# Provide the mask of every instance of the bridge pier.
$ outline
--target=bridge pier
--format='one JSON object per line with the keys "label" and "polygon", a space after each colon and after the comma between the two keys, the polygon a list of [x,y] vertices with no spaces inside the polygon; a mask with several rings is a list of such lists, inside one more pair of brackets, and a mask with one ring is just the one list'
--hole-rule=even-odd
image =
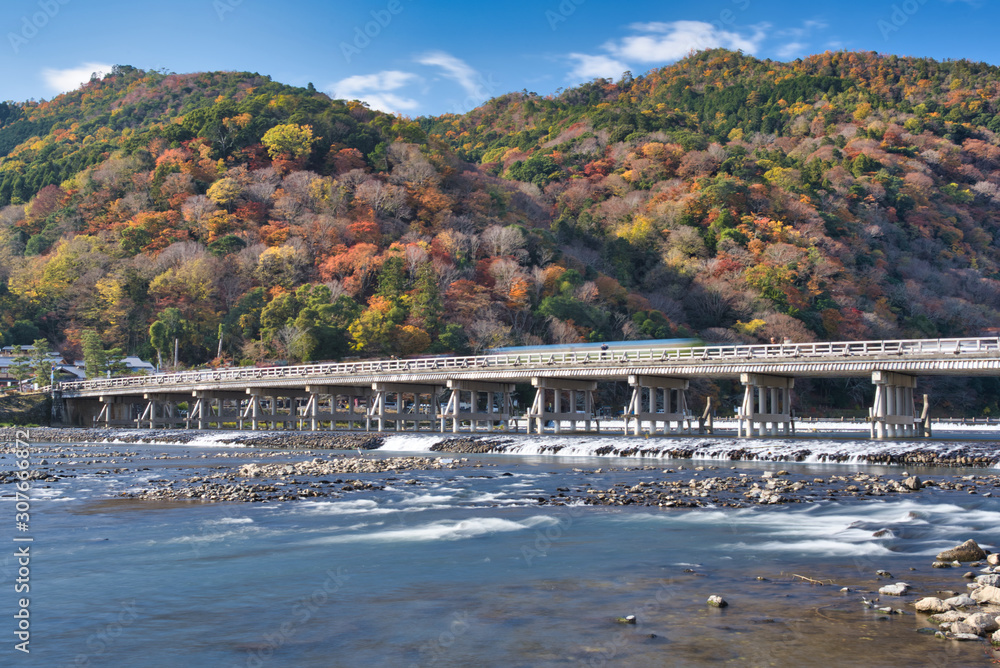
{"label": "bridge pier", "polygon": [[[589,432],[594,415],[594,400],[593,395],[598,381],[586,381],[541,377],[533,377],[531,381],[536,390],[536,395],[532,406],[527,415],[527,430],[530,434],[533,428],[537,434],[543,434],[547,421],[553,421],[554,433],[559,434],[562,428],[561,424],[564,420],[571,423],[571,430],[576,431],[580,422],[584,422],[585,428]],[[551,391],[552,401],[548,403],[548,396]],[[568,395],[564,404],[564,394]]]}
{"label": "bridge pier", "polygon": [[160,428],[187,427],[187,419],[179,416],[177,410],[177,404],[188,399],[188,395],[175,393],[146,393],[142,396],[148,403],[136,423],[139,429],[146,428],[153,429]]}
{"label": "bridge pier", "polygon": [[99,398],[102,407],[99,413],[94,419],[95,423],[105,427],[118,426],[133,426],[141,413],[141,411],[134,408],[137,397],[104,395]]}
{"label": "bridge pier", "polygon": [[[470,432],[480,431],[480,423],[485,423],[485,431],[492,431],[499,421],[504,431],[509,431],[512,408],[511,394],[515,388],[513,383],[495,383],[449,379],[446,386],[453,392],[440,415],[440,430],[443,434],[447,428],[447,423],[450,419],[452,433],[459,433],[463,422],[468,422]],[[462,398],[467,392],[469,396],[469,411],[462,411]]]}
{"label": "bridge pier", "polygon": [[[386,424],[392,422],[395,431],[405,431],[407,422],[412,422],[413,431],[419,431],[422,423],[429,423],[431,431],[435,431],[440,412],[440,394],[443,388],[437,385],[391,383],[372,383],[374,396],[368,415],[376,421],[378,432],[386,431]],[[413,396],[412,412],[406,412],[405,399],[409,396]],[[387,401],[390,396],[395,396],[395,410],[390,412],[387,407],[391,404]],[[424,396],[428,397],[426,404],[422,400]]]}
{"label": "bridge pier", "polygon": [[780,429],[784,435],[794,434],[794,425],[791,414],[791,397],[794,386],[794,378],[761,374],[743,373],[740,381],[745,387],[745,394],[738,418],[738,437],[754,438],[759,435],[777,435]]}
{"label": "bridge pier", "polygon": [[[246,413],[242,408],[242,403],[248,399],[247,394],[234,391],[202,390],[194,390],[192,394],[192,400],[188,418],[188,428],[191,423],[196,423],[198,429],[209,429],[213,423],[217,429],[223,429],[226,422],[230,422],[242,430]],[[235,408],[227,411],[226,406],[226,402],[236,402]]]}
{"label": "bridge pier", "polygon": [[916,387],[916,378],[909,375],[886,371],[877,370],[872,372],[872,381],[875,386],[874,406],[871,410],[871,438],[879,439],[909,436],[917,436],[917,420],[914,402],[914,391]]}
{"label": "bridge pier", "polygon": [[[346,430],[359,429],[370,430],[370,418],[368,411],[372,390],[369,386],[329,385],[306,385],[306,391],[310,396],[305,408],[305,413],[312,431],[320,430],[322,423],[328,422],[330,431],[338,429],[338,424],[343,423]],[[328,397],[328,408],[326,412],[321,412],[321,397]],[[364,404],[363,412],[358,410],[360,403]],[[344,409],[339,409],[342,404]]]}
{"label": "bridge pier", "polygon": [[689,387],[689,380],[666,377],[630,375],[629,383],[633,388],[633,394],[625,414],[625,432],[629,433],[630,425],[634,435],[641,435],[644,422],[648,422],[650,426],[649,433],[656,434],[658,426],[662,424],[662,434],[668,434],[672,430],[671,423],[676,423],[678,432],[690,433],[690,424],[692,417],[688,410],[686,392]]}
{"label": "bridge pier", "polygon": [[[270,430],[277,430],[280,423],[282,429],[287,430],[290,423],[294,428],[301,427],[302,418],[298,412],[303,399],[308,400],[310,394],[302,390],[281,388],[250,387],[246,389],[246,394],[251,395],[247,407],[243,410],[241,424],[246,421],[251,422],[251,429],[255,431],[260,430],[260,424],[269,425]],[[288,412],[279,412],[279,399],[287,399],[289,403]],[[266,400],[269,411],[265,412],[263,404]]]}

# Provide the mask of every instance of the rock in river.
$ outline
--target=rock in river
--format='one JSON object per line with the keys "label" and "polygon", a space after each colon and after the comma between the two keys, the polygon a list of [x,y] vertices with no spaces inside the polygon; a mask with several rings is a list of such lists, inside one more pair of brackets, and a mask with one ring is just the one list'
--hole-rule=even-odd
{"label": "rock in river", "polygon": [[980,575],[975,577],[975,581],[980,584],[987,586],[1000,587],[1000,574],[994,573],[990,574]]}
{"label": "rock in river", "polygon": [[973,628],[975,633],[982,636],[1000,629],[1000,624],[996,622],[997,613],[980,612],[969,615],[962,623]]}
{"label": "rock in river", "polygon": [[719,608],[727,607],[728,603],[720,596],[716,595],[711,595],[713,596],[708,597],[707,602],[708,605]]}
{"label": "rock in river", "polygon": [[938,561],[953,561],[968,562],[982,560],[987,556],[974,540],[970,539],[957,547],[944,551],[937,555]]}
{"label": "rock in river", "polygon": [[926,597],[919,600],[915,603],[916,610],[921,612],[936,613],[941,613],[946,612],[952,608],[939,598],[935,597]]}
{"label": "rock in river", "polygon": [[975,600],[966,594],[960,594],[960,595],[945,599],[943,602],[951,608],[962,608],[974,606],[977,604]]}
{"label": "rock in river", "polygon": [[1000,605],[1000,588],[993,586],[983,586],[972,593],[972,598],[981,605],[985,604]]}
{"label": "rock in river", "polygon": [[899,582],[898,583],[881,587],[878,591],[880,595],[904,596],[909,591],[910,587],[907,583]]}

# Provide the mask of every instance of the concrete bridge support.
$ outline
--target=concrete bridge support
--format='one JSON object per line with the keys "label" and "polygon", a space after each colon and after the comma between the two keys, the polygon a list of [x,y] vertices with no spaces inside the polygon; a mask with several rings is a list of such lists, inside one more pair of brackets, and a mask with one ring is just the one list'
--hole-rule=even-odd
{"label": "concrete bridge support", "polygon": [[185,394],[171,393],[145,393],[143,397],[147,403],[137,422],[138,428],[147,428],[152,429],[163,428],[188,427],[188,418],[181,417],[177,408],[177,404],[189,400],[190,396]]}
{"label": "concrete bridge support", "polygon": [[306,391],[296,389],[248,387],[246,393],[250,396],[248,404],[242,413],[242,423],[249,422],[253,431],[260,430],[262,424],[271,429],[288,429],[290,424],[294,428],[301,423],[300,407],[308,401],[309,395]]}
{"label": "concrete bridge support", "polygon": [[795,379],[786,377],[743,373],[740,380],[745,387],[744,399],[738,418],[738,437],[747,437],[752,438],[759,435],[777,435],[780,429],[784,435],[794,434],[794,425],[791,414],[791,397]]}
{"label": "concrete bridge support", "polygon": [[914,391],[916,387],[916,377],[894,372],[876,370],[872,372],[872,380],[876,390],[873,408],[871,410],[871,438],[881,439],[908,436],[912,437],[917,435],[916,423],[920,420],[916,415],[914,400]]}
{"label": "concrete bridge support", "polygon": [[[499,422],[505,432],[509,430],[512,408],[511,394],[514,390],[514,383],[494,383],[451,379],[447,381],[447,387],[452,391],[449,399],[440,416],[440,430],[443,434],[447,429],[447,423],[450,419],[452,433],[459,433],[463,423],[468,423],[468,431],[473,432],[483,430],[492,432]],[[463,410],[464,398],[468,398],[468,410]]]}
{"label": "concrete bridge support", "polygon": [[594,400],[593,395],[598,381],[585,381],[554,378],[533,377],[532,384],[536,389],[536,395],[531,408],[527,414],[528,420],[527,430],[530,434],[534,428],[535,433],[543,434],[549,420],[553,422],[554,433],[561,433],[563,422],[570,422],[570,430],[577,431],[578,423],[583,422],[586,430],[590,430],[591,422],[594,418]]}
{"label": "concrete bridge support", "polygon": [[672,430],[671,423],[675,423],[678,432],[690,433],[690,427],[692,416],[688,410],[686,392],[689,387],[689,380],[665,377],[631,375],[628,382],[633,388],[633,394],[625,413],[626,433],[630,431],[635,435],[641,435],[645,423],[649,423],[649,433],[656,433],[660,426],[664,435]]}
{"label": "concrete bridge support", "polygon": [[222,429],[226,423],[230,423],[241,430],[244,426],[245,414],[242,403],[248,400],[247,394],[234,391],[207,391],[197,390],[192,393],[188,418],[189,427],[192,423],[199,429],[209,429],[214,424],[216,429]]}
{"label": "concrete bridge support", "polygon": [[428,423],[430,431],[435,431],[440,412],[440,395],[445,388],[435,385],[388,383],[372,383],[373,399],[367,416],[376,422],[378,432],[385,431],[387,423],[392,423],[396,431],[405,431],[407,423],[412,423],[412,431],[420,431],[422,423]]}
{"label": "concrete bridge support", "polygon": [[370,418],[368,410],[371,403],[372,391],[371,386],[319,385],[306,385],[306,391],[309,395],[304,411],[310,429],[314,431],[321,429],[325,422],[330,430],[342,429],[370,429]]}
{"label": "concrete bridge support", "polygon": [[106,396],[100,396],[101,410],[94,420],[95,425],[106,427],[117,426],[134,426],[141,412],[141,405],[136,402],[142,400],[138,397],[124,396]]}

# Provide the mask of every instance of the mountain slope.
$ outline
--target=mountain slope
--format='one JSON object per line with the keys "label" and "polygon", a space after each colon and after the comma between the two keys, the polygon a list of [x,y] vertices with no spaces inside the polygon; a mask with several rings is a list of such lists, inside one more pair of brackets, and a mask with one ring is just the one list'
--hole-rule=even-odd
{"label": "mountain slope", "polygon": [[183,363],[200,364],[221,355],[236,362],[475,350],[503,344],[697,335],[711,342],[973,335],[1000,325],[998,227],[1000,70],[987,65],[832,52],[790,64],[712,50],[636,78],[594,81],[546,99],[526,92],[504,95],[465,115],[406,120],[248,73],[165,74],[126,67],[49,102],[0,105],[0,326],[6,343],[27,343],[40,336],[78,355],[83,330],[96,329],[106,345],[153,358],[179,340]]}

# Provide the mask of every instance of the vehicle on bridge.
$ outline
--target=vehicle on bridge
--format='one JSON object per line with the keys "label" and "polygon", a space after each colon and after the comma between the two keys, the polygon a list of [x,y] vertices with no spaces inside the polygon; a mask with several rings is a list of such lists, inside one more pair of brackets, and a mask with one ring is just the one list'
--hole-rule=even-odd
{"label": "vehicle on bridge", "polygon": [[590,343],[578,343],[526,346],[517,346],[497,348],[486,351],[486,355],[508,355],[557,353],[564,354],[606,353],[611,354],[629,352],[638,350],[651,351],[683,349],[701,345],[700,341],[696,339],[677,338],[676,339],[637,340],[631,341],[610,341]]}

